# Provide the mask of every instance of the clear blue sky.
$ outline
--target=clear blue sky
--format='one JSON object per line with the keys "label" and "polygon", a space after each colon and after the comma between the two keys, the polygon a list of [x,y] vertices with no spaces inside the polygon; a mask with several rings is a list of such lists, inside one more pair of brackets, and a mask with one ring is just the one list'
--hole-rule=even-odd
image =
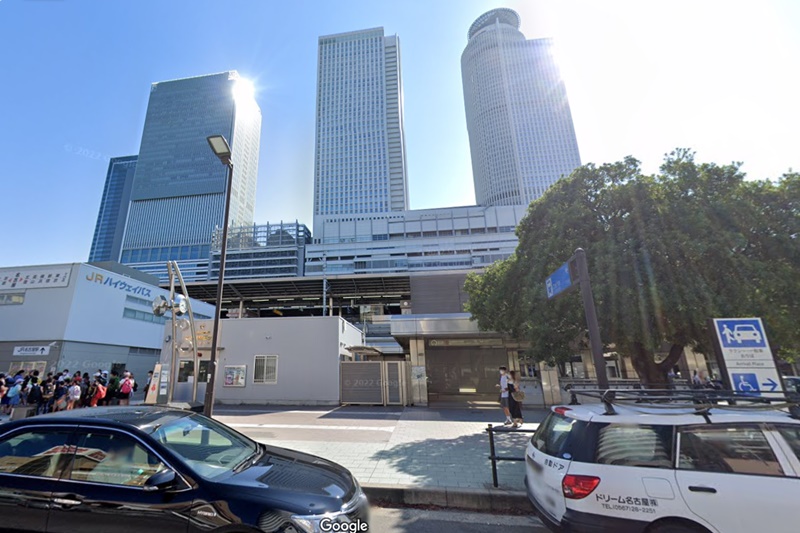
{"label": "clear blue sky", "polygon": [[644,161],[646,170],[656,170],[663,154],[677,146],[693,147],[701,160],[722,162],[742,160],[751,178],[777,177],[789,168],[800,169],[797,127],[800,122],[798,58],[800,54],[800,1],[755,2],[666,0],[662,1],[410,0],[394,1],[272,0],[0,0],[0,175],[2,206],[0,213],[0,266],[80,261],[87,259],[109,157],[137,153],[151,82],[234,69],[254,81],[263,115],[256,221],[299,220],[311,225],[317,36],[377,26],[400,36],[405,96],[405,119],[411,207],[416,208],[471,204],[474,200],[460,76],[460,58],[470,23],[483,12],[499,5],[514,8],[523,16],[523,30],[529,38],[555,37],[558,45],[583,161],[602,163],[631,154]]}

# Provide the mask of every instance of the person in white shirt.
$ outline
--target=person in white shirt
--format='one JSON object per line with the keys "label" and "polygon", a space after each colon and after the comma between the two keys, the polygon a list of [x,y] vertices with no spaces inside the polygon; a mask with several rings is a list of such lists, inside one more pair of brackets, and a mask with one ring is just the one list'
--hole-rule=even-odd
{"label": "person in white shirt", "polygon": [[500,382],[498,386],[500,390],[500,403],[506,418],[504,425],[512,425],[513,421],[511,418],[509,407],[509,398],[507,368],[504,366],[499,367],[500,377]]}

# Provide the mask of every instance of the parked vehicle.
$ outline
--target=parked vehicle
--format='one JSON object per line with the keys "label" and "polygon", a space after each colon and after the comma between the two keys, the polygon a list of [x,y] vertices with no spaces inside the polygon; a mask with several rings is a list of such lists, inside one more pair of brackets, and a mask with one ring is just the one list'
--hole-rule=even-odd
{"label": "parked vehicle", "polygon": [[368,502],[356,479],[345,468],[318,457],[258,443],[217,421],[189,411],[153,406],[141,407],[105,407],[67,411],[20,420],[0,426],[0,511],[4,531],[66,533],[123,531],[127,533],[150,533],[161,531],[245,533],[254,532],[315,533],[336,522],[368,522]]}
{"label": "parked vehicle", "polygon": [[[765,408],[764,398],[736,396],[736,405],[725,405],[720,392],[714,391],[713,401],[707,400],[703,391],[665,392],[661,401],[647,400],[647,391],[616,391],[616,399],[601,403],[555,407],[535,433],[526,449],[526,484],[528,495],[542,520],[554,531],[583,532],[632,532],[665,533],[694,532],[736,533],[752,531],[793,532],[797,530],[795,507],[800,490],[800,412]],[[797,402],[797,398],[775,394],[777,402]],[[667,403],[670,394],[682,396],[681,404]]]}

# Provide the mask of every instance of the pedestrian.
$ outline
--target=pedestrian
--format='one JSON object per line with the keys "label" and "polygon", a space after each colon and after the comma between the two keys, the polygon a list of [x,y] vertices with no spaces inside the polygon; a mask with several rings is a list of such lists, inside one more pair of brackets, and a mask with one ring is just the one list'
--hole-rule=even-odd
{"label": "pedestrian", "polygon": [[63,373],[55,387],[53,398],[52,409],[53,412],[61,411],[66,409],[68,402],[68,389],[71,380],[68,377],[64,378]]}
{"label": "pedestrian", "polygon": [[698,374],[698,371],[695,369],[693,372],[692,380],[691,384],[693,388],[698,389],[703,387],[703,383],[701,378]]}
{"label": "pedestrian", "polygon": [[76,408],[80,406],[79,401],[80,403],[81,393],[82,393],[80,384],[81,378],[77,376],[68,389],[68,396],[66,408],[67,410],[71,410]]}
{"label": "pedestrian", "polygon": [[509,411],[513,422],[512,427],[517,428],[523,424],[522,403],[522,398],[520,397],[521,389],[521,385],[517,377],[517,373],[514,371],[510,371],[507,383],[509,394],[508,400],[509,406]]}
{"label": "pedestrian", "polygon": [[90,401],[90,407],[96,407],[105,397],[107,392],[106,387],[103,382],[102,377],[96,377],[94,387],[94,393]]}
{"label": "pedestrian", "polygon": [[513,423],[509,408],[509,400],[507,368],[504,366],[499,367],[500,378],[500,382],[497,386],[500,390],[500,404],[506,418],[504,425],[512,425]]}
{"label": "pedestrian", "polygon": [[22,387],[22,380],[14,382],[11,386],[6,394],[9,398],[8,407],[9,414],[15,407],[19,405],[20,401],[20,395]]}
{"label": "pedestrian", "polygon": [[122,378],[120,382],[119,390],[117,396],[119,400],[119,405],[130,405],[130,398],[133,392],[133,388],[135,383],[130,372],[125,371]]}
{"label": "pedestrian", "polygon": [[112,370],[109,376],[106,394],[103,405],[118,405],[118,396],[120,384],[119,374],[116,370]]}
{"label": "pedestrian", "polygon": [[5,414],[8,408],[8,403],[9,399],[7,393],[9,388],[6,384],[6,379],[4,375],[3,378],[0,378],[0,413]]}
{"label": "pedestrian", "polygon": [[28,405],[35,408],[34,414],[38,414],[41,412],[43,401],[43,396],[42,389],[37,377],[32,377],[31,380],[29,389],[26,400]]}

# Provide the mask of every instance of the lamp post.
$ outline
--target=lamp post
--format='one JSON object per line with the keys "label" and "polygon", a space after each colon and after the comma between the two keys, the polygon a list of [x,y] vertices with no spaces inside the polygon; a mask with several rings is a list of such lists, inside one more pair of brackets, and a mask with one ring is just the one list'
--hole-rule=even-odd
{"label": "lamp post", "polygon": [[221,310],[228,231],[228,222],[232,188],[233,166],[231,149],[224,136],[220,135],[207,136],[207,140],[213,152],[227,168],[226,191],[223,218],[223,229],[220,250],[220,259],[216,300],[216,307],[213,325],[212,342],[204,404],[204,414],[210,418],[213,413],[214,392],[216,376],[217,352],[219,337],[219,325]]}

